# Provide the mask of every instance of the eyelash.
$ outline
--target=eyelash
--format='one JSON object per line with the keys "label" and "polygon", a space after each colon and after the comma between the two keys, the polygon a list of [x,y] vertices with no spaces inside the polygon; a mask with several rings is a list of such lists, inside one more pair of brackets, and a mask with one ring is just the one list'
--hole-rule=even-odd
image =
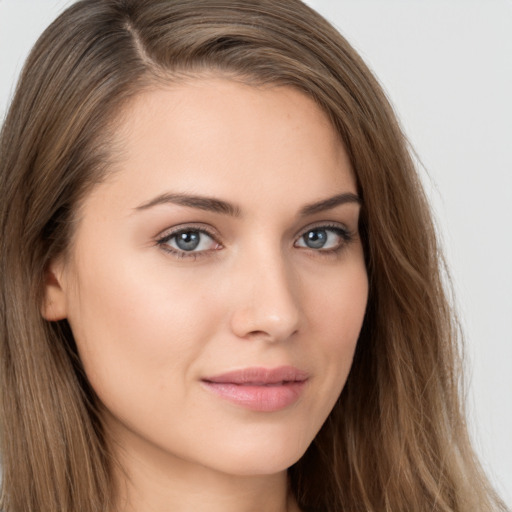
{"label": "eyelash", "polygon": [[[355,236],[346,228],[336,224],[321,224],[308,227],[298,235],[294,243],[294,247],[311,251],[316,255],[327,256],[335,255],[341,252],[353,241]],[[191,225],[178,228],[160,237],[156,240],[156,244],[164,251],[171,254],[178,259],[189,259],[193,261],[199,258],[208,256],[212,251],[216,251],[217,249],[198,251],[186,251],[173,248],[167,244],[181,234],[188,233],[198,233],[206,235],[222,248],[222,244],[214,233],[202,226]],[[342,239],[337,246],[329,249],[315,249],[301,246],[297,247],[296,243],[304,237],[308,232],[325,230],[334,233]]]}
{"label": "eyelash", "polygon": [[351,232],[345,227],[338,224],[319,224],[317,225],[309,226],[306,230],[302,231],[294,245],[308,233],[314,231],[321,231],[321,230],[333,232],[340,238],[340,242],[335,247],[328,249],[316,249],[305,247],[303,248],[310,251],[316,255],[327,256],[332,256],[340,253],[355,239],[355,234]]}
{"label": "eyelash", "polygon": [[200,257],[205,257],[212,251],[185,251],[173,248],[168,245],[169,242],[181,234],[190,232],[203,234],[208,236],[217,244],[221,247],[221,244],[214,233],[202,226],[189,225],[187,226],[178,228],[164,235],[156,240],[156,243],[161,249],[179,259],[188,259],[195,260]]}

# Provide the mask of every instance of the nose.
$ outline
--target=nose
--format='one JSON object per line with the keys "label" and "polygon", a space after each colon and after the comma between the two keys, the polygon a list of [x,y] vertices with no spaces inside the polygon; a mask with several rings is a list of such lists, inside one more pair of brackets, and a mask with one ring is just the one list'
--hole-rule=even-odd
{"label": "nose", "polygon": [[291,267],[279,252],[272,254],[268,251],[262,251],[258,254],[254,254],[240,263],[233,276],[233,290],[234,307],[231,319],[231,328],[233,333],[240,338],[247,339],[260,339],[274,343],[286,340],[298,332],[302,317],[300,305],[299,284]]}

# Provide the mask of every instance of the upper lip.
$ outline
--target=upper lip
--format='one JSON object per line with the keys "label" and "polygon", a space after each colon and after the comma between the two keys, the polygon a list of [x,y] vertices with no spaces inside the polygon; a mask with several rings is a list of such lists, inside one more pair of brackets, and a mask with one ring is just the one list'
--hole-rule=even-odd
{"label": "upper lip", "polygon": [[201,380],[212,383],[226,383],[242,385],[266,385],[279,384],[291,382],[302,382],[308,379],[308,373],[292,366],[283,366],[275,368],[250,367],[228,372],[222,374],[206,377]]}

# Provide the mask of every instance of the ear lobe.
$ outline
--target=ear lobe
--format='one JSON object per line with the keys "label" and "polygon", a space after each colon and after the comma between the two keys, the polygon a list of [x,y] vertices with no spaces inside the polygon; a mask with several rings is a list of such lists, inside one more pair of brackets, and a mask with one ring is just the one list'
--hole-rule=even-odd
{"label": "ear lobe", "polygon": [[62,268],[60,261],[52,261],[45,272],[45,278],[43,302],[41,309],[41,313],[44,318],[49,321],[57,321],[65,319],[67,317],[66,296],[62,283]]}

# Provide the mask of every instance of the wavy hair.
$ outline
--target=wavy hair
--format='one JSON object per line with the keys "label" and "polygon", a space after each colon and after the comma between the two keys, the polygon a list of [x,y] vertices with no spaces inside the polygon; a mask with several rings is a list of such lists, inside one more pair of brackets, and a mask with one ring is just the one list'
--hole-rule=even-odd
{"label": "wavy hair", "polygon": [[68,323],[44,321],[40,311],[47,263],[67,249],[73,235],[76,210],[88,191],[108,172],[115,150],[110,143],[117,119],[130,98],[154,84],[173,82],[208,71],[249,83],[292,86],[310,97],[328,114],[349,155],[363,202],[360,224],[370,285],[368,308],[349,378],[330,416],[303,457],[289,471],[291,488],[303,511],[342,512],[486,512],[506,510],[481,471],[468,438],[461,397],[459,332],[443,288],[443,266],[428,206],[405,139],[380,85],[352,47],[327,21],[298,0],[81,0],[70,7],[43,33],[28,58],[0,136],[0,364],[1,448],[3,467],[2,510],[9,512],[63,511],[104,512],[115,510],[114,464],[104,432],[96,396],[85,378]]}

